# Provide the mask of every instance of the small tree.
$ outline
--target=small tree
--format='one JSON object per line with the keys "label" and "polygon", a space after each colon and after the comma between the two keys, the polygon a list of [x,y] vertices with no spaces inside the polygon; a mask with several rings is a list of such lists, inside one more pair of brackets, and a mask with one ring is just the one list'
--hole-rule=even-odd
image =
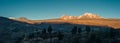
{"label": "small tree", "polygon": [[16,40],[16,42],[14,43],[22,43],[22,41],[24,38],[24,36],[20,37]]}
{"label": "small tree", "polygon": [[20,39],[16,39],[18,40],[14,43],[22,43]]}
{"label": "small tree", "polygon": [[26,37],[28,37],[28,39],[32,39],[36,37],[35,36],[34,33],[32,33]]}
{"label": "small tree", "polygon": [[110,38],[114,38],[116,33],[115,34],[115,30],[112,28],[110,28],[110,33],[109,31],[110,37]]}
{"label": "small tree", "polygon": [[64,36],[59,30],[58,32],[58,36],[57,34],[58,40],[62,40]]}
{"label": "small tree", "polygon": [[101,41],[100,37],[96,37],[95,42],[96,43],[101,43]]}
{"label": "small tree", "polygon": [[77,27],[75,26],[71,31],[72,34],[76,34],[77,32]]}
{"label": "small tree", "polygon": [[42,34],[46,34],[46,29],[44,29],[46,28],[42,29]]}
{"label": "small tree", "polygon": [[45,39],[46,39],[46,29],[44,29],[46,28],[42,29],[42,38]]}
{"label": "small tree", "polygon": [[34,29],[34,32],[38,32],[38,29]]}
{"label": "small tree", "polygon": [[38,37],[39,34],[39,30],[37,29],[35,29],[33,35],[34,33],[34,37]]}
{"label": "small tree", "polygon": [[116,31],[112,28],[110,28],[109,33],[109,43],[112,43],[112,39],[114,39],[116,33],[113,32]]}
{"label": "small tree", "polygon": [[50,37],[50,43],[52,43],[51,39],[52,40],[51,38],[53,37],[51,35],[52,31],[52,27],[50,26],[49,25],[48,30]]}
{"label": "small tree", "polygon": [[87,35],[90,31],[90,27],[88,26],[86,26],[86,29]]}
{"label": "small tree", "polygon": [[78,28],[78,33],[81,33],[82,32],[81,28]]}
{"label": "small tree", "polygon": [[90,42],[90,43],[94,43],[96,39],[96,33],[95,35],[94,33],[90,35],[90,40],[89,38]]}
{"label": "small tree", "polygon": [[50,26],[49,25],[48,30],[49,34],[53,33],[52,32],[52,27]]}

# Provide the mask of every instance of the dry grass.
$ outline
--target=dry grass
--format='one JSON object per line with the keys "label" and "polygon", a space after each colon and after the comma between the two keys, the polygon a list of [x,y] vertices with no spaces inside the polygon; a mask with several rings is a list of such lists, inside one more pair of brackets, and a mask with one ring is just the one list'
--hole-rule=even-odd
{"label": "dry grass", "polygon": [[115,28],[115,29],[120,28],[120,19],[86,19],[72,20],[67,20],[55,19],[52,19],[48,20],[35,20],[23,21],[24,22],[30,23],[31,24],[45,22],[46,22],[50,23],[48,22],[53,23],[57,23],[66,22],[75,24],[79,24],[92,25],[103,26],[107,26]]}

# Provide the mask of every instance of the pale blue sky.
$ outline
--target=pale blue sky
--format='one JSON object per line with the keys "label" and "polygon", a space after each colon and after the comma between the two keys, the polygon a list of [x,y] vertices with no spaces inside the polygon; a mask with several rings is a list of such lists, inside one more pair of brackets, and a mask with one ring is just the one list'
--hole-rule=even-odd
{"label": "pale blue sky", "polygon": [[21,17],[25,17],[31,19],[36,19],[34,20],[39,19],[44,19],[57,18],[65,14],[70,15],[78,16],[84,14],[82,13],[88,12],[98,14],[104,17],[109,18],[120,18],[120,13],[119,15],[120,11],[120,1],[118,0],[0,0],[0,16],[9,17],[14,17],[18,18]]}

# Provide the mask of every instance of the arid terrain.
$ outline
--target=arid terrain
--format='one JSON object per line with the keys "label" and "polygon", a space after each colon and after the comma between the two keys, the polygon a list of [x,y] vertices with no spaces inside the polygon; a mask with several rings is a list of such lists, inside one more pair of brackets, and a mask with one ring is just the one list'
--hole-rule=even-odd
{"label": "arid terrain", "polygon": [[120,41],[120,19],[106,18],[104,18],[100,16],[94,14],[90,14],[89,13],[85,14],[81,16],[63,16],[59,18],[50,19],[42,20],[31,20],[24,17],[18,18],[14,18],[0,17],[0,43],[71,43],[69,42],[74,43],[119,43]]}
{"label": "arid terrain", "polygon": [[116,29],[120,28],[120,19],[118,18],[105,18],[96,14],[88,13],[86,13],[80,16],[71,16],[65,15],[59,18],[50,19],[44,20],[30,20],[24,17],[23,17],[16,19],[12,19],[15,20],[25,22],[32,24],[40,23],[44,22],[53,23],[61,23],[65,22],[73,24],[78,24],[91,25],[103,26],[107,26],[112,27]]}

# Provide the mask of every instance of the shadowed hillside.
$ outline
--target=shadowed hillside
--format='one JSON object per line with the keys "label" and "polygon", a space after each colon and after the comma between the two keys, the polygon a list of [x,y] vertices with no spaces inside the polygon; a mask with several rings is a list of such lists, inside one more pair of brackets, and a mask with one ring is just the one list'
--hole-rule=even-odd
{"label": "shadowed hillside", "polygon": [[[90,19],[88,20],[89,19],[84,20],[86,19],[81,19],[77,20],[78,22],[79,20],[81,24],[77,24],[77,23],[76,20],[64,20],[58,19],[50,20],[52,19],[48,20],[42,20],[42,22],[32,24],[25,22],[18,21],[11,19],[6,18],[4,17],[0,17],[0,43],[119,43],[120,39],[119,40],[120,36],[119,38],[120,34],[120,30],[118,29],[113,28],[109,26],[103,25],[102,26],[98,25],[93,25],[91,22],[91,21],[96,23],[97,24],[99,23],[95,21],[99,20],[97,19],[98,20],[94,19]],[[111,21],[111,23],[113,22],[109,19],[110,20],[102,19],[103,20],[99,19],[101,21]],[[89,25],[83,24],[85,23],[85,22],[91,24]],[[116,20],[114,19],[114,21],[118,21]]]}

